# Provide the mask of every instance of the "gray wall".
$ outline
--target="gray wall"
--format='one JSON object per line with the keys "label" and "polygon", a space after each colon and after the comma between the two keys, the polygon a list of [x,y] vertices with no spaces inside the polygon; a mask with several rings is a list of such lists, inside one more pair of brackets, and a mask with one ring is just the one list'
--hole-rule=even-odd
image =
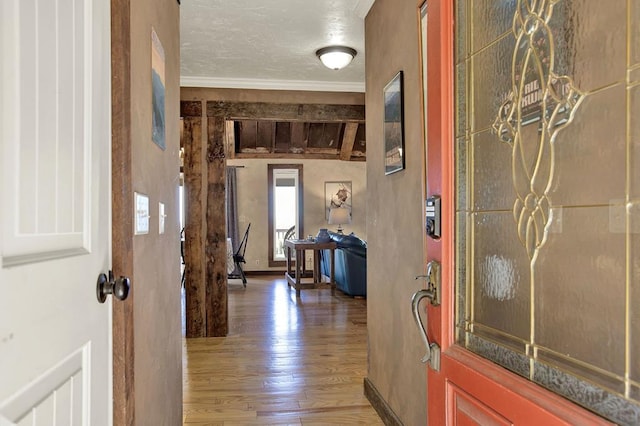
{"label": "gray wall", "polygon": [[[365,20],[366,46],[366,110],[368,163],[367,172],[368,298],[368,318],[369,352],[368,378],[405,425],[426,424],[426,367],[420,362],[424,349],[410,310],[411,295],[423,285],[413,277],[423,272],[422,200],[424,147],[422,133],[421,86],[419,52],[419,11],[415,0],[377,0]],[[384,175],[383,120],[383,88],[399,70],[404,71],[404,108],[406,169],[388,176]]]}

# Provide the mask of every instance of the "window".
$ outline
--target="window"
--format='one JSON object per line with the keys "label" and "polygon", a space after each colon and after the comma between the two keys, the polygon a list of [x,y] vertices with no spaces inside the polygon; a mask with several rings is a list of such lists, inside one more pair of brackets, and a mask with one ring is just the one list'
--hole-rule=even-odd
{"label": "window", "polygon": [[284,248],[284,238],[288,231],[293,232],[293,239],[303,235],[303,190],[302,165],[270,164],[268,168],[269,202],[269,266],[285,266],[286,254]]}

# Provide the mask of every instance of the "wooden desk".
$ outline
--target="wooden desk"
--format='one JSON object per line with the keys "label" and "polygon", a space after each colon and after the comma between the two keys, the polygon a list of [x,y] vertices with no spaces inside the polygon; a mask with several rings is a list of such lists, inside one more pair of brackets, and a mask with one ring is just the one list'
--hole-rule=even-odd
{"label": "wooden desk", "polygon": [[[301,288],[317,288],[317,285],[322,283],[322,276],[320,270],[320,251],[326,249],[330,250],[330,283],[333,295],[335,292],[335,250],[337,245],[334,241],[323,243],[307,240],[285,240],[287,270],[285,273],[288,285],[294,287],[296,291],[296,296],[299,297]],[[305,250],[313,250],[314,256],[314,265],[312,274],[306,271],[304,254]],[[296,255],[295,268],[295,272],[291,270],[292,254],[292,250],[295,250]],[[308,278],[313,277],[313,283],[303,283],[301,278]]]}

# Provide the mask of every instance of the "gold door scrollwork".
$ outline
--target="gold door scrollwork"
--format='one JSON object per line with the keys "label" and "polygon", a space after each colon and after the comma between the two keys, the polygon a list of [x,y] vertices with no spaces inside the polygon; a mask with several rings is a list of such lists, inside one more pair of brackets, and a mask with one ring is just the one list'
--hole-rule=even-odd
{"label": "gold door scrollwork", "polygon": [[640,191],[640,126],[637,119],[640,106],[640,7],[634,2],[604,2],[556,0],[514,0],[505,2],[456,0],[456,91],[456,342],[466,349],[620,424],[640,424],[640,327],[640,277],[637,262],[640,245],[637,208]]}
{"label": "gold door scrollwork", "polygon": [[[517,196],[513,206],[513,213],[520,241],[525,248],[533,268],[538,251],[544,245],[551,220],[551,205],[549,193],[554,180],[554,142],[557,134],[571,122],[585,95],[575,87],[570,77],[558,75],[554,72],[554,38],[548,25],[553,13],[553,7],[560,0],[518,0],[512,31],[516,39],[516,47],[513,54],[511,71],[512,89],[499,109],[493,128],[501,141],[510,145],[512,149],[512,175],[514,188]],[[536,126],[537,131],[523,131],[524,126]]]}

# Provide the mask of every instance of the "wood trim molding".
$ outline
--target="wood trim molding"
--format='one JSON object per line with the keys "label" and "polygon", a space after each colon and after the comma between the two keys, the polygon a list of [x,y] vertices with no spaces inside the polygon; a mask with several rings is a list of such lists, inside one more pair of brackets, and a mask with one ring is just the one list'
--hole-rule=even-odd
{"label": "wood trim molding", "polygon": [[[130,27],[130,0],[111,0],[112,130],[112,267],[116,276],[133,276],[133,225],[132,221],[133,199],[131,160],[131,67],[130,54],[131,50]],[[130,426],[135,424],[134,335],[134,309],[135,291],[133,286],[126,301],[115,301],[112,305],[113,373],[113,424]]]}
{"label": "wood trim molding", "polygon": [[373,407],[381,418],[385,425],[390,426],[403,426],[402,422],[369,379],[365,376],[364,383],[364,394]]}

